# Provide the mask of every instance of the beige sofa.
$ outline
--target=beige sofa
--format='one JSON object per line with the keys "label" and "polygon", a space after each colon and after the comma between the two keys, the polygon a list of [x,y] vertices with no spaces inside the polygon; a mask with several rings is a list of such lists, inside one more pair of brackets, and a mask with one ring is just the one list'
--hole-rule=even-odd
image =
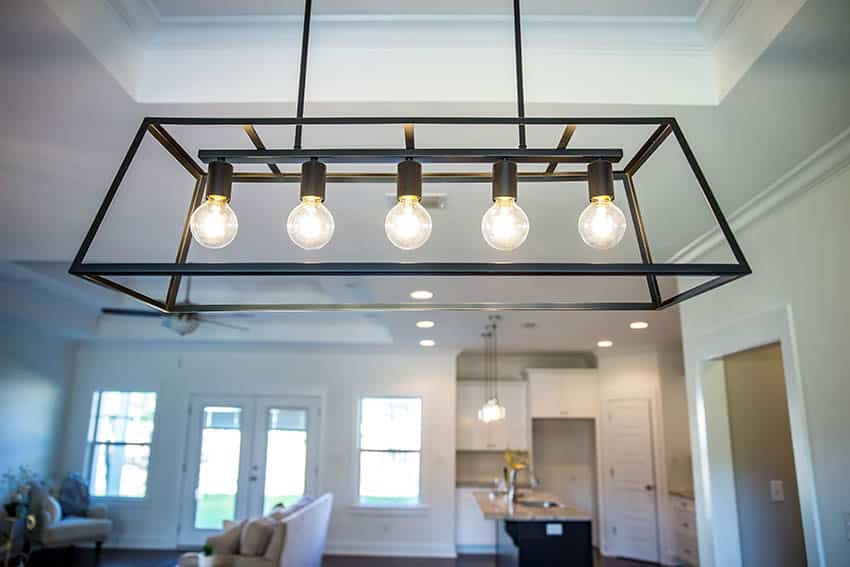
{"label": "beige sofa", "polygon": [[[332,494],[326,494],[278,521],[283,539],[282,551],[278,557],[271,558],[265,555],[215,554],[213,563],[214,567],[320,567],[333,503]],[[198,553],[187,553],[180,558],[179,567],[198,567]]]}

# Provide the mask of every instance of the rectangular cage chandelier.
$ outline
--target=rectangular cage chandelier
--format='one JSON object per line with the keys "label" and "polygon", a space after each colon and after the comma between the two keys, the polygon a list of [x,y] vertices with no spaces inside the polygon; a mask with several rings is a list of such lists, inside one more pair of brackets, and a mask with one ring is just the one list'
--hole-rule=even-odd
{"label": "rectangular cage chandelier", "polygon": [[[520,0],[513,0],[517,112],[515,117],[304,117],[304,110],[312,0],[305,0],[296,117],[147,117],[142,121],[68,272],[123,294],[163,313],[258,311],[371,311],[482,310],[501,311],[662,310],[752,273],[750,267],[675,117],[526,117],[524,105]],[[321,248],[334,235],[333,217],[323,204],[326,184],[374,184],[395,184],[397,203],[386,217],[385,230],[390,242],[403,251],[415,250],[430,237],[431,218],[421,204],[422,184],[490,184],[493,204],[482,220],[482,236],[491,247],[507,255],[521,245],[528,233],[528,218],[517,203],[517,183],[552,183],[583,184],[587,188],[589,204],[578,221],[581,238],[593,249],[605,250],[618,244],[630,222],[641,261],[631,262],[511,262],[509,255],[497,262],[413,261],[189,262],[188,257],[192,240],[209,249],[225,248],[236,236],[238,224],[230,202],[234,183],[243,184],[300,184],[301,202],[287,218],[287,230],[292,241],[306,251]],[[645,283],[646,301],[552,299],[444,302],[247,302],[217,301],[192,302],[179,298],[188,278],[338,278],[395,276],[445,278],[520,278],[557,277],[638,278]],[[86,260],[144,139],[154,139],[191,179],[193,186],[173,262],[93,262]],[[653,260],[634,177],[668,138],[676,141],[701,195],[735,261],[724,263],[660,263]],[[517,147],[457,148],[417,148],[415,127],[517,127]],[[323,126],[398,127],[401,147],[307,149],[302,146],[303,129]],[[625,164],[623,147],[576,148],[569,145],[575,133],[581,129],[604,126],[640,126],[652,131]],[[241,127],[253,149],[200,148],[193,157],[168,130],[174,127],[213,127],[219,126]],[[290,148],[267,148],[256,126],[294,127],[294,142]],[[525,129],[537,126],[560,127],[561,138],[555,147],[528,148]],[[664,296],[659,278],[701,278],[699,285]],[[167,277],[167,288],[160,298],[132,282]],[[628,217],[613,203],[616,186],[625,194]],[[469,171],[426,171],[430,164],[453,164]],[[523,171],[517,167],[523,164],[544,164],[545,171]],[[396,173],[374,171],[375,164],[394,164]],[[301,164],[300,173],[282,171],[283,164]],[[340,164],[351,169],[328,171],[325,164]],[[268,171],[244,170],[259,163]],[[569,172],[558,168],[570,163]]]}

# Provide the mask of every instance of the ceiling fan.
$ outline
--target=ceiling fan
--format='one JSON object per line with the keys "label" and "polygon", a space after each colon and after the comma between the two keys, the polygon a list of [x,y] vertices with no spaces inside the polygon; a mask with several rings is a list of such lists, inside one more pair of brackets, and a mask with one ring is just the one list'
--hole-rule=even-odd
{"label": "ceiling fan", "polygon": [[[241,331],[249,331],[247,327],[227,323],[205,316],[201,316],[196,313],[180,313],[168,314],[145,309],[113,308],[102,308],[101,313],[105,315],[136,317],[159,318],[163,327],[173,331],[182,337],[194,332],[202,323],[215,325]],[[189,296],[191,288],[191,277],[186,277],[186,294],[184,303],[190,306]],[[225,316],[246,317],[245,313],[239,314],[225,314]]]}

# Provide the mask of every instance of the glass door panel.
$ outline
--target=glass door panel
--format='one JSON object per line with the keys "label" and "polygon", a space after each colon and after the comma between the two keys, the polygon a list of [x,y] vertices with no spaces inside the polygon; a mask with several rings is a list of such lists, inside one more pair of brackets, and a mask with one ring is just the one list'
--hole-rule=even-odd
{"label": "glass door panel", "polygon": [[318,481],[319,400],[315,398],[286,397],[258,400],[256,410],[254,458],[251,478],[256,480],[253,485],[250,508],[252,514],[267,514],[278,502],[288,506],[295,502],[305,494],[316,494]]}
{"label": "glass door panel", "polygon": [[267,412],[265,484],[263,499],[263,514],[267,514],[278,502],[288,506],[295,502],[304,494],[306,486],[307,464],[307,409],[269,408]]}
{"label": "glass door panel", "polygon": [[201,530],[209,530],[220,529],[224,520],[235,521],[239,476],[240,451],[242,438],[241,426],[242,409],[238,407],[214,406],[205,406],[203,410],[203,424],[201,432],[200,463],[195,494],[194,528]]}

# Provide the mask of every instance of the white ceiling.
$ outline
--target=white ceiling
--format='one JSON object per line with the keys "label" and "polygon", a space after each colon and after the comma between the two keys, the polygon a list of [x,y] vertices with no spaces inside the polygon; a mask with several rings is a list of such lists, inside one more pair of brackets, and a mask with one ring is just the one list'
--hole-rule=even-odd
{"label": "white ceiling", "polygon": [[[523,0],[522,7],[527,14],[611,17],[696,17],[704,0]],[[454,0],[361,0],[354,2],[347,0],[314,0],[314,7],[317,14],[355,14],[359,15],[382,14],[410,15],[429,14],[509,14],[513,6],[509,0],[465,0],[461,2]],[[241,0],[237,2],[230,0],[147,0],[163,18],[220,18],[295,15],[302,15],[304,2],[300,0]]]}
{"label": "white ceiling", "polygon": [[[50,327],[58,309],[71,309],[66,332],[83,336],[161,340],[172,336],[153,321],[148,324],[97,320],[99,306],[120,304],[120,298],[63,275],[143,115],[288,115],[293,111],[287,104],[240,104],[142,105],[134,101],[116,80],[42,3],[13,0],[0,6],[0,71],[6,79],[4,104],[0,108],[0,207],[5,236],[0,246],[0,259],[41,263],[4,267],[2,312]],[[850,72],[850,46],[840,33],[825,36],[824,25],[842,18],[810,10],[784,34],[719,107],[536,104],[532,109],[536,115],[675,115],[680,121],[725,211],[733,211],[850,124]],[[148,155],[147,179],[128,180],[104,235],[110,236],[100,253],[125,257],[130,253],[173,256],[174,247],[168,241],[186,208],[186,179],[175,177],[170,165],[155,166],[157,158]],[[619,348],[678,339],[676,311],[644,315],[652,323],[647,333],[631,333],[626,324],[635,317],[624,313],[512,314],[506,315],[506,349],[588,350],[598,338],[612,338]],[[200,329],[199,339],[352,342],[388,346],[414,345],[422,334],[414,326],[416,314],[366,315],[334,313],[321,315],[266,315],[250,321],[251,333],[230,335]],[[590,258],[572,228],[581,202],[581,190],[523,186],[520,201],[532,219],[532,237],[515,258]],[[337,218],[337,238],[321,257],[398,258],[381,233],[388,186],[358,186],[358,200],[347,197],[350,187],[329,187],[329,203]],[[296,186],[264,186],[240,190],[234,201],[243,224],[238,241],[223,254],[247,253],[258,258],[303,258],[282,231],[282,218],[295,199]],[[686,212],[672,192],[694,189],[680,182],[670,156],[659,155],[661,168],[638,184],[651,238],[663,259],[710,226],[690,206]],[[482,244],[476,225],[487,203],[486,186],[439,186],[448,195],[448,209],[435,212],[435,233],[422,257],[498,258]],[[365,104],[310,104],[311,114],[512,114],[511,104],[411,103],[395,102]],[[476,348],[484,314],[438,313],[434,338],[445,348]],[[398,140],[398,131],[305,132],[310,145],[361,145]],[[420,143],[511,143],[512,132],[430,134],[422,130]],[[174,133],[194,151],[200,144],[247,144],[239,131],[198,137],[177,127]],[[384,289],[380,281],[369,281],[358,293],[405,295],[405,284]],[[356,293],[343,285],[332,290],[323,281],[309,283],[329,298]],[[535,144],[551,144],[559,132],[543,129],[529,133]],[[260,129],[264,137],[285,146],[289,134]],[[835,72],[812,73],[826,57]],[[587,144],[604,143],[589,129],[584,129]],[[621,131],[614,137],[626,147],[636,142]],[[634,255],[634,245],[627,242],[615,254]],[[471,292],[469,287],[439,291],[439,295]],[[528,320],[539,325],[530,332],[520,325]],[[536,293],[526,286],[512,293]]]}

